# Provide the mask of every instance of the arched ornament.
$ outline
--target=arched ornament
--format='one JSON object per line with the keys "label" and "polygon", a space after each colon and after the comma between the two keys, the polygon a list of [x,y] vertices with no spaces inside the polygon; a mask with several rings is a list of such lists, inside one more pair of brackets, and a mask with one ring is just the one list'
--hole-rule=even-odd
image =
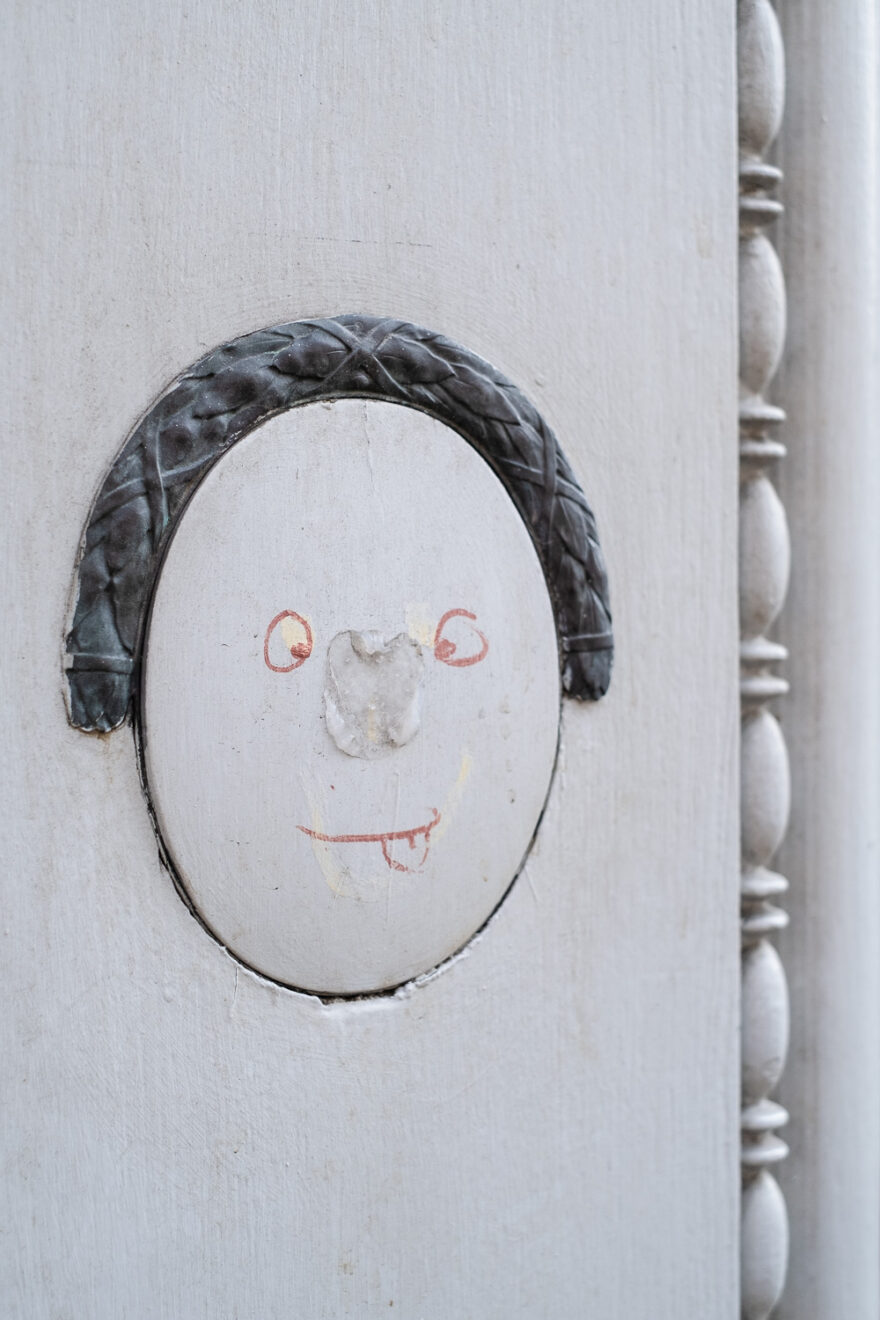
{"label": "arched ornament", "polygon": [[609,687],[613,650],[607,578],[593,513],[553,433],[527,398],[487,362],[441,335],[392,318],[344,315],[279,325],[248,334],[214,350],[181,375],[144,416],[118,454],[92,508],[77,572],[74,615],[65,650],[71,724],[85,731],[107,733],[123,724],[133,707],[150,602],[166,548],[189,499],[208,472],[234,444],[270,417],[305,403],[349,397],[383,400],[419,409],[456,430],[478,451],[503,483],[531,535],[544,572],[556,622],[563,693],[579,700],[598,700]]}

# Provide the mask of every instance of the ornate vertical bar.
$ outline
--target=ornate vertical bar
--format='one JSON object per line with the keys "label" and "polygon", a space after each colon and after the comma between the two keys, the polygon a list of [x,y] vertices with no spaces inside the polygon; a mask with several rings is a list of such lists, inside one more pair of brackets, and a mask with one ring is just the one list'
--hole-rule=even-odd
{"label": "ornate vertical bar", "polygon": [[777,1305],[784,1286],[788,1253],[788,1217],[782,1193],[770,1170],[788,1151],[777,1133],[789,1116],[771,1097],[783,1070],[788,1043],[789,1009],[785,971],[770,938],[787,923],[787,915],[771,901],[787,890],[785,878],[768,868],[787,828],[790,794],[788,757],[782,730],[767,704],[787,691],[788,685],[773,669],[788,653],[766,637],[783,605],[788,583],[790,551],[786,514],[767,471],[786,451],[772,434],[785,415],[765,399],[783,350],[786,321],[785,290],[779,259],[764,230],[783,210],[773,194],[782,174],[764,159],[780,127],[784,99],[784,56],[777,19],[769,0],[738,0],[738,42],[740,183],[740,604],[742,732],[742,1120],[742,1174],[741,1303],[743,1320],[766,1320]]}

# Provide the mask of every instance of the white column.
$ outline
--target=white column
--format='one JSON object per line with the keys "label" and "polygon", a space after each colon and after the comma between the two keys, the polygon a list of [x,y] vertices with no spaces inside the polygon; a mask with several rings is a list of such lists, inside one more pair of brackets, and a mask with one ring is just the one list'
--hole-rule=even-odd
{"label": "white column", "polygon": [[787,348],[774,396],[788,415],[780,434],[790,453],[778,480],[791,525],[793,576],[779,632],[790,653],[784,719],[792,774],[792,820],[777,862],[790,881],[790,926],[778,942],[791,984],[792,1052],[776,1095],[792,1116],[785,1135],[792,1152],[777,1174],[790,1209],[791,1251],[788,1284],[776,1316],[793,1320],[874,1320],[880,1312],[880,943],[878,828],[880,813],[880,632],[880,376],[877,262],[878,89],[876,0],[782,0],[779,7],[788,65],[787,111],[778,156],[785,175],[785,213],[777,232],[790,303]]}

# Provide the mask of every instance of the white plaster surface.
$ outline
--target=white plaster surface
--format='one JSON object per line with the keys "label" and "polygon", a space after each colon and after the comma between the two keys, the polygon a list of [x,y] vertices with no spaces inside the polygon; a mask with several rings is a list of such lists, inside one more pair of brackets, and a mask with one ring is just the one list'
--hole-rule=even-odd
{"label": "white plaster surface", "polygon": [[[0,1287],[9,1320],[190,1320],[404,1316],[408,1320],[683,1320],[734,1320],[737,1314],[738,1080],[735,162],[733,14],[696,0],[560,0],[272,2],[35,0],[5,10],[3,185],[13,252],[5,268],[2,572],[4,718],[2,928],[5,1218]],[[596,512],[611,574],[617,658],[610,694],[596,706],[563,703],[561,758],[538,840],[519,883],[466,955],[404,996],[326,1006],[248,974],[192,920],[160,865],[128,731],[91,738],[66,725],[59,655],[76,550],[94,493],[130,427],[171,379],[215,343],[273,321],[358,309],[431,325],[491,360],[532,397],[556,431]]]}
{"label": "white plaster surface", "polygon": [[880,409],[880,154],[880,12],[874,0],[836,0],[816,6],[785,0],[778,5],[787,57],[787,106],[779,162],[785,173],[785,213],[779,223],[778,238],[789,298],[789,333],[774,397],[788,412],[780,434],[790,453],[779,469],[779,486],[792,531],[792,579],[778,634],[791,653],[785,669],[792,686],[783,706],[792,777],[792,815],[775,864],[792,882],[785,904],[792,921],[777,943],[789,980],[792,1026],[788,1061],[776,1097],[792,1114],[783,1134],[792,1152],[778,1170],[790,1217],[791,1253],[787,1283],[776,1320],[824,1320],[828,1316],[877,1316],[880,1312],[880,892],[877,879],[880,848],[880,625],[877,585],[880,550],[878,428]]}
{"label": "white plaster surface", "polygon": [[[531,537],[504,487],[480,455],[456,432],[411,407],[353,399],[297,407],[251,432],[210,472],[186,510],[161,571],[147,640],[144,727],[149,786],[163,838],[195,907],[219,939],[250,965],[279,982],[326,994],[380,990],[425,972],[458,950],[491,914],[522,866],[548,792],[557,744],[560,692],[556,632],[548,591]],[[273,621],[283,612],[311,639],[310,653],[295,668]],[[331,710],[335,726],[355,730],[351,743],[327,727]]]}

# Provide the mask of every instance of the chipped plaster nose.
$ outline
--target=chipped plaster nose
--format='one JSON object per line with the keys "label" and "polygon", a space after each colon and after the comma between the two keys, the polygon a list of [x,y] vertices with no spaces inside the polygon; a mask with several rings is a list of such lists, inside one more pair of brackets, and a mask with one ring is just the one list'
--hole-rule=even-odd
{"label": "chipped plaster nose", "polygon": [[328,646],[324,702],[325,719],[328,731],[339,749],[350,756],[373,760],[386,756],[412,739],[420,727],[421,682],[424,669],[424,659],[421,647],[403,632],[387,642],[380,632],[370,631],[347,631],[337,634]]}

